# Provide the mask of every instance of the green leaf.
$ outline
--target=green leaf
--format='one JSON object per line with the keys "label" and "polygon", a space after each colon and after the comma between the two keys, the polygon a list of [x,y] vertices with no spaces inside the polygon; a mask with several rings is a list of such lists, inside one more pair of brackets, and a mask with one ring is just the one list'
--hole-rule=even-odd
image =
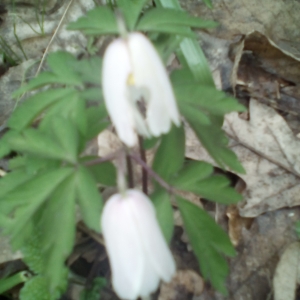
{"label": "green leaf", "polygon": [[21,169],[23,170],[17,170],[9,173],[5,176],[0,179],[0,199],[4,196],[11,191],[15,190],[20,185],[24,183],[32,178],[32,175],[25,172],[25,170]]}
{"label": "green leaf", "polygon": [[80,92],[80,97],[86,100],[96,101],[99,102],[103,102],[103,96],[102,89],[98,88],[89,88]]}
{"label": "green leaf", "polygon": [[53,136],[56,142],[58,143],[65,155],[69,157],[68,161],[76,162],[77,160],[78,153],[79,149],[79,139],[78,132],[71,121],[65,118],[58,116],[55,118],[53,118],[52,127]]}
{"label": "green leaf", "polygon": [[[180,44],[180,51],[177,51],[177,54],[182,65],[188,67],[191,71],[193,75],[197,82],[207,85],[214,86],[214,82],[211,74],[209,66],[202,50],[200,46],[198,41],[192,38],[184,38]],[[173,8],[171,9],[181,10],[179,0],[156,0],[157,7]]]}
{"label": "green leaf", "polygon": [[117,5],[123,14],[124,17],[129,30],[130,31],[134,30],[136,23],[144,5],[149,1],[147,0],[117,0]]}
{"label": "green leaf", "polygon": [[180,188],[181,189],[185,190],[192,186],[193,186],[198,182],[206,178],[212,174],[213,170],[213,166],[210,164],[205,162],[199,161],[188,161],[184,167],[178,172],[177,176],[172,179],[171,184],[176,186]]}
{"label": "green leaf", "polygon": [[41,226],[43,251],[46,262],[44,273],[49,281],[50,291],[55,290],[60,287],[67,275],[67,270],[65,266],[65,261],[72,249],[75,237],[75,204],[77,185],[77,174],[74,173],[64,180],[54,191],[44,207],[41,213],[40,221],[38,226]]}
{"label": "green leaf", "polygon": [[235,251],[226,233],[216,224],[211,216],[200,208],[192,203],[179,197],[177,199],[178,206],[183,219],[185,229],[187,233],[191,244],[199,263],[201,271],[205,279],[209,279],[212,283],[213,287],[222,293],[227,294],[226,288],[224,282],[229,271],[229,269],[225,259],[222,255],[235,256]]}
{"label": "green leaf", "polygon": [[77,62],[75,57],[71,54],[67,52],[59,51],[58,52],[50,53],[48,57],[47,62],[52,71],[44,72],[40,74],[35,78],[30,81],[27,85],[23,86],[13,93],[13,98],[22,95],[22,94],[31,90],[36,89],[45,85],[52,84],[57,83],[55,84],[60,84],[73,86],[82,87],[82,81],[79,75],[73,70],[72,66]]}
{"label": "green leaf", "polygon": [[80,205],[81,214],[86,225],[93,230],[100,233],[100,217],[103,205],[103,201],[101,196],[97,188],[97,184],[95,180],[88,169],[84,167],[80,167],[77,172],[77,196],[79,207]]}
{"label": "green leaf", "polygon": [[7,132],[1,137],[0,142],[0,158],[5,157],[7,155],[9,155],[12,150],[9,143],[9,140],[15,136],[19,135],[18,134],[18,132],[11,130],[10,130]]}
{"label": "green leaf", "polygon": [[244,169],[238,160],[234,152],[227,148],[228,140],[220,126],[218,124],[219,121],[214,117],[211,116],[211,125],[203,125],[193,119],[188,115],[184,115],[186,119],[194,131],[204,147],[206,148],[209,153],[219,166],[224,167],[225,164],[232,170],[241,173],[245,173]]}
{"label": "green leaf", "polygon": [[73,66],[78,63],[76,58],[70,53],[62,51],[56,51],[58,52],[51,53],[48,55],[47,62],[50,68],[51,68],[57,79],[57,83],[60,83],[70,85],[81,86],[82,84],[81,79],[74,71],[72,67]]}
{"label": "green leaf", "polygon": [[224,93],[215,89],[214,87],[208,86],[199,85],[198,83],[185,84],[183,85],[174,85],[174,89],[176,97],[184,106],[188,105],[194,109],[200,109],[204,112],[210,113],[216,115],[220,115],[222,116],[227,113],[234,111],[244,111],[247,109],[238,102],[236,98],[229,97]]}
{"label": "green leaf", "polygon": [[167,24],[154,24],[150,27],[143,26],[138,26],[138,28],[137,29],[141,31],[153,32],[169,34],[174,34],[178,35],[195,39],[196,37],[195,33],[191,31],[187,30],[187,28],[183,26],[179,25]]}
{"label": "green leaf", "polygon": [[[0,183],[4,186],[6,184],[8,185],[0,193],[0,209],[1,213],[7,214],[11,213],[14,209],[18,208],[17,212],[19,214],[18,210],[22,209],[22,212],[25,219],[30,219],[37,209],[55,189],[73,170],[72,168],[60,168],[46,173],[29,178],[29,179],[24,176],[21,171],[14,171],[9,177],[1,179]],[[9,231],[13,230],[17,232],[16,228],[22,229],[21,220],[15,218],[16,221],[13,228],[10,228]],[[18,184],[11,183],[14,178]]]}
{"label": "green leaf", "polygon": [[189,38],[185,38],[180,44],[180,51],[176,52],[182,65],[188,67],[191,71],[196,81],[204,85],[215,86],[211,73],[208,63],[204,54],[199,44],[199,42],[194,39]]}
{"label": "green leaf", "polygon": [[118,28],[116,20],[114,14],[111,9],[106,6],[101,6],[89,11],[85,16],[80,18],[76,21],[69,24],[67,28],[70,30],[80,30],[87,35],[93,35],[114,34],[118,34]]}
{"label": "green leaf", "polygon": [[151,199],[155,207],[156,211],[156,216],[164,236],[167,242],[170,243],[171,240],[173,235],[174,228],[174,224],[173,211],[170,200],[170,196],[165,190],[159,189],[150,196]]}
{"label": "green leaf", "polygon": [[38,130],[29,128],[25,130],[21,133],[10,138],[8,142],[11,148],[16,151],[38,156],[38,157],[45,158],[54,159],[65,160],[71,163],[76,163],[76,159],[69,153],[64,152],[64,150],[59,143],[55,141],[55,139],[48,135]]}
{"label": "green leaf", "polygon": [[32,234],[26,241],[22,247],[21,249],[23,256],[23,260],[27,265],[30,269],[32,271],[36,274],[40,274],[43,273],[44,269],[45,263],[41,246],[41,237],[42,233],[41,232],[37,227]]}
{"label": "green leaf", "polygon": [[52,295],[50,293],[47,278],[44,276],[40,275],[38,276],[34,276],[33,278],[26,282],[26,283],[20,292],[20,300],[54,300],[58,299],[59,295],[60,294]]}
{"label": "green leaf", "polygon": [[91,287],[88,288],[83,290],[82,291],[80,294],[80,299],[78,300],[100,300],[99,298],[99,294],[101,294],[101,290],[107,285],[107,281],[105,278],[101,277],[95,277],[93,280]]}
{"label": "green leaf", "polygon": [[203,1],[211,10],[213,7],[213,6],[211,2],[211,0],[203,0]]}
{"label": "green leaf", "polygon": [[229,204],[236,203],[241,200],[242,200],[242,196],[233,188],[229,186],[231,182],[224,176],[219,175],[215,175],[204,179],[197,182],[186,185],[181,185],[181,182],[175,184],[176,188],[186,190],[194,193],[209,200],[224,204]]}
{"label": "green leaf", "polygon": [[[208,20],[203,20],[197,17],[190,16],[187,12],[179,10],[167,8],[155,8],[146,12],[139,22],[137,26],[137,30],[148,31],[154,30],[160,27],[164,27],[166,25],[191,27],[202,28],[210,28],[214,27],[218,25],[216,22]],[[188,29],[187,32],[191,32]]]}
{"label": "green leaf", "polygon": [[160,145],[157,150],[155,155],[152,167],[155,172],[160,175],[163,179],[167,180],[179,170],[183,164],[185,152],[185,135],[183,126],[179,127],[173,126],[171,130],[168,134],[162,136]]}
{"label": "green leaf", "polygon": [[102,60],[99,56],[94,56],[87,59],[83,59],[78,61],[77,60],[72,63],[72,69],[77,72],[83,82],[98,85],[100,85],[101,81],[102,73],[101,75],[102,65]]}
{"label": "green leaf", "polygon": [[88,169],[96,180],[96,182],[106,186],[115,186],[116,184],[116,169],[114,165],[110,162],[103,162],[103,163],[90,166],[88,166]]}
{"label": "green leaf", "polygon": [[[158,34],[158,36],[154,39],[152,39],[153,44],[154,42],[155,47],[163,61],[165,65],[167,64],[170,57],[172,53],[174,53],[176,49],[178,49],[180,43],[182,39],[177,36],[168,34]],[[148,37],[151,38],[151,36]]]}
{"label": "green leaf", "polygon": [[52,127],[52,123],[55,122],[56,117],[59,116],[72,121],[82,135],[85,136],[87,132],[87,123],[86,108],[86,104],[84,100],[80,98],[77,94],[71,94],[66,97],[53,105],[48,109],[46,114],[40,124],[39,128],[44,131],[48,131]]}
{"label": "green leaf", "polygon": [[15,287],[29,280],[29,278],[30,274],[28,273],[29,272],[23,271],[6,278],[5,277],[0,279],[0,293],[1,295],[6,292]]}
{"label": "green leaf", "polygon": [[108,114],[106,108],[104,104],[102,104],[98,106],[89,107],[87,110],[87,120],[88,124],[87,126],[88,130],[87,135],[87,140],[89,140],[95,137],[109,125],[110,123],[108,120]]}
{"label": "green leaf", "polygon": [[69,97],[76,92],[73,89],[65,88],[63,89],[47,90],[39,93],[29,98],[19,106],[13,113],[8,121],[8,125],[9,127],[18,131],[23,129],[28,126],[45,110],[50,106],[55,103],[61,99]]}

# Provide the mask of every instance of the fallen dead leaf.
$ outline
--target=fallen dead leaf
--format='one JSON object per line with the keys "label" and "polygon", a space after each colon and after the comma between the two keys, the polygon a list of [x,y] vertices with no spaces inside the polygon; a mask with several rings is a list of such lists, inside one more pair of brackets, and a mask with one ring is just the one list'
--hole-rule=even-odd
{"label": "fallen dead leaf", "polygon": [[170,283],[163,283],[161,286],[160,292],[158,300],[188,300],[193,298],[193,296],[198,296],[202,293],[204,286],[204,282],[202,278],[194,271],[190,270],[179,270],[175,275]]}
{"label": "fallen dead leaf", "polygon": [[274,296],[274,300],[295,300],[295,295],[297,286],[297,282],[299,285],[300,267],[300,242],[296,242],[289,245],[284,251],[276,268],[275,274],[273,280]]}

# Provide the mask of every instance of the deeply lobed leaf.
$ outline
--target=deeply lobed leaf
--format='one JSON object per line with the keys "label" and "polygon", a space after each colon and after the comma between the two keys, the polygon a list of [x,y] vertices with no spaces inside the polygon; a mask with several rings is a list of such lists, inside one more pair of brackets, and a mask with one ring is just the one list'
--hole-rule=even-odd
{"label": "deeply lobed leaf", "polygon": [[214,287],[225,295],[227,292],[224,282],[229,271],[226,261],[223,255],[233,256],[235,255],[235,251],[227,235],[214,221],[210,215],[200,208],[187,200],[177,197],[177,203],[183,219],[185,229],[188,235],[191,244],[199,263],[201,271],[205,279],[209,279]]}

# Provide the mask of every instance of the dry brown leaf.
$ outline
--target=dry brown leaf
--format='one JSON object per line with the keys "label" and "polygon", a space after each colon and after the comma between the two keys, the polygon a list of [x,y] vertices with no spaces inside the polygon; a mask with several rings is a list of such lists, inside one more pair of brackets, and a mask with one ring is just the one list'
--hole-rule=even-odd
{"label": "dry brown leaf", "polygon": [[300,204],[300,158],[299,154],[300,144],[300,140],[296,138],[285,121],[275,110],[252,99],[249,105],[250,121],[241,120],[236,112],[226,116],[224,126],[225,132],[240,144],[231,148],[242,163],[246,171],[246,175],[240,175],[247,185],[244,195],[245,203],[240,209],[241,216],[254,217],[264,212],[277,209],[283,207],[292,207]]}
{"label": "dry brown leaf", "polygon": [[226,214],[229,220],[228,223],[228,233],[231,241],[234,246],[236,246],[239,244],[242,234],[243,227],[244,228],[249,229],[254,219],[250,218],[245,218],[240,216],[239,211],[236,205],[231,205],[227,207],[227,209]]}
{"label": "dry brown leaf", "polygon": [[179,270],[175,275],[170,283],[163,283],[161,286],[160,292],[158,300],[188,300],[193,298],[193,296],[198,296],[202,293],[204,286],[204,282],[202,278],[194,271],[190,270]]}
{"label": "dry brown leaf", "polygon": [[299,28],[297,20],[300,13],[300,3],[296,1],[268,0],[261,1],[259,0],[212,0],[213,9],[209,9],[203,1],[192,1],[180,0],[182,7],[186,9],[192,14],[200,17],[217,21],[220,25],[215,29],[209,30],[212,35],[225,39],[232,40],[238,35],[243,35],[256,30],[265,34],[271,38],[284,49],[294,54],[299,56],[300,52],[300,41]]}
{"label": "dry brown leaf", "polygon": [[297,282],[299,285],[300,267],[300,242],[291,243],[283,253],[278,264],[277,265],[275,273],[273,280],[274,296],[274,300],[295,300],[295,294],[297,286]]}

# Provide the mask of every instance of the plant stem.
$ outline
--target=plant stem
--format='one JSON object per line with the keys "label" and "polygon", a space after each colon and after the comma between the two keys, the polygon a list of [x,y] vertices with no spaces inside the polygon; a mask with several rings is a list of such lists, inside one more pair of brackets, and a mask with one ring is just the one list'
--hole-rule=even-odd
{"label": "plant stem", "polygon": [[[148,192],[148,175],[147,170],[143,167],[141,165],[142,169],[142,187],[143,191],[147,196]],[[140,135],[139,137],[139,141],[140,155],[141,158],[145,163],[147,166],[147,162],[146,153],[143,147],[143,139]]]}
{"label": "plant stem", "polygon": [[97,158],[93,160],[87,161],[89,162],[84,163],[85,166],[90,166],[99,164],[112,160],[116,157],[119,152],[116,152],[112,153],[106,156]]}
{"label": "plant stem", "polygon": [[138,156],[134,154],[130,154],[130,157],[133,159],[145,169],[148,174],[152,177],[164,188],[170,193],[175,194],[176,192],[176,190],[170,185],[165,181],[155,172]]}
{"label": "plant stem", "polygon": [[23,271],[7,278],[3,279],[0,280],[0,294],[1,294],[9,290],[18,284],[26,282],[30,277],[29,273],[25,271]]}
{"label": "plant stem", "polygon": [[133,174],[131,158],[127,155],[126,158],[127,169],[128,179],[128,184],[129,188],[134,188],[134,178]]}

